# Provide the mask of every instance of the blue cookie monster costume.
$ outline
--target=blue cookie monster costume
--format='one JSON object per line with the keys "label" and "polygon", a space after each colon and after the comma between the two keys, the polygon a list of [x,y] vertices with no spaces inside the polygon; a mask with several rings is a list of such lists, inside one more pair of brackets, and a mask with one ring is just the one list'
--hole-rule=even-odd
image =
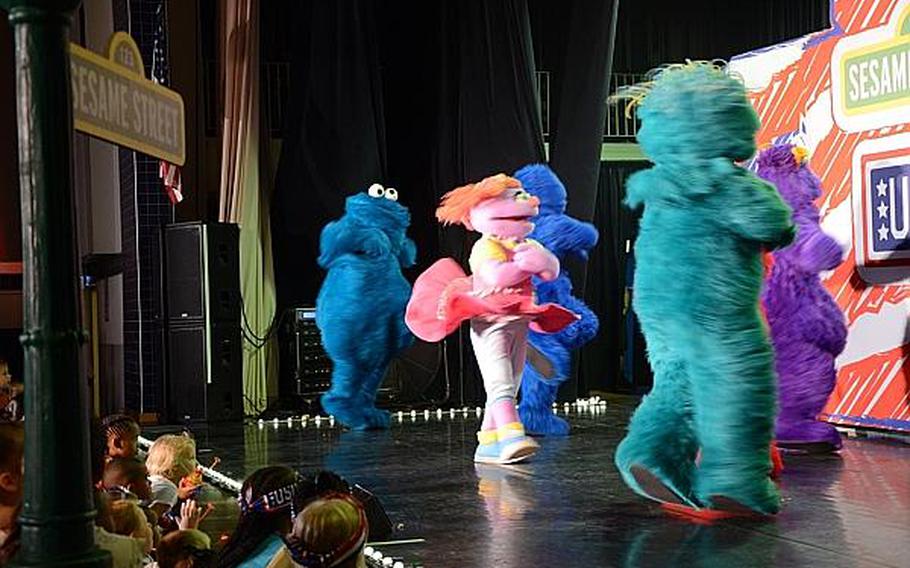
{"label": "blue cookie monster costume", "polygon": [[374,184],[365,192],[347,197],[344,216],[326,225],[321,234],[319,265],[327,271],[316,305],[316,322],[321,332],[324,348],[333,362],[332,387],[320,399],[323,409],[345,425],[358,430],[389,427],[389,412],[375,408],[377,392],[391,358],[413,343],[413,336],[404,323],[404,313],[412,288],[402,274],[402,268],[413,266],[416,259],[416,245],[405,233],[410,221],[409,210],[397,202],[397,190]]}
{"label": "blue cookie monster costume", "polygon": [[[538,302],[549,302],[563,306],[578,315],[580,319],[555,334],[544,334],[531,331],[528,336],[528,361],[522,377],[519,413],[527,431],[539,435],[567,435],[570,424],[552,413],[552,405],[556,400],[559,387],[569,376],[571,371],[571,352],[591,340],[597,333],[599,325],[598,318],[583,301],[572,295],[572,283],[566,270],[562,270],[557,279],[546,283],[535,277],[533,283]],[[539,215],[533,219],[535,227],[529,237],[537,241],[559,258],[561,264],[571,254],[586,260],[589,252],[597,243],[598,233],[594,226],[566,215],[567,193],[563,184],[552,169],[543,164],[532,164],[519,169],[513,176],[519,180],[526,191],[540,199]]]}
{"label": "blue cookie monster costume", "polygon": [[793,240],[795,231],[790,210],[773,186],[733,162],[753,156],[759,121],[741,82],[713,63],[694,62],[662,68],[649,82],[626,94],[637,101],[641,127],[636,138],[654,167],[635,173],[628,181],[627,205],[644,209],[635,246],[636,266],[633,306],[639,317],[654,375],[654,386],[631,418],[628,434],[616,450],[615,462],[628,486],[644,497],[684,507],[722,509],[736,513],[746,510],[766,515],[779,511],[779,492],[769,477],[772,467],[769,448],[773,435],[776,403],[774,357],[758,303],[763,280],[762,250],[785,246]]}

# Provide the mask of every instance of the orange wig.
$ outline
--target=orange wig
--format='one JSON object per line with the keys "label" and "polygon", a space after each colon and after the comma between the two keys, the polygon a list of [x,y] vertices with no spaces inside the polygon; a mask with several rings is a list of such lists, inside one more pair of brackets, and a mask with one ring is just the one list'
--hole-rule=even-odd
{"label": "orange wig", "polygon": [[485,200],[497,197],[511,188],[521,188],[521,183],[516,179],[503,174],[499,174],[485,178],[476,184],[470,184],[456,188],[443,196],[440,205],[436,211],[437,220],[446,225],[455,224],[461,224],[469,227],[469,220],[470,212],[476,205]]}

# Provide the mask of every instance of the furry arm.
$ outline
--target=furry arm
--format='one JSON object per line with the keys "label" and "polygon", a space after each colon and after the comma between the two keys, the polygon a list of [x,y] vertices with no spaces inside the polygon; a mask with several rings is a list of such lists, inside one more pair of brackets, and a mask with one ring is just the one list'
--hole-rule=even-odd
{"label": "furry arm", "polygon": [[390,253],[391,244],[388,238],[381,230],[368,228],[352,224],[342,219],[338,221],[333,221],[326,225],[322,232],[320,242],[320,256],[317,263],[323,268],[327,268],[340,257],[349,254],[366,256],[370,258],[379,258]]}
{"label": "furry arm", "polygon": [[402,243],[398,256],[398,261],[403,268],[413,267],[416,262],[416,245],[412,239],[405,237]]}
{"label": "furry arm", "polygon": [[836,268],[842,261],[843,252],[840,244],[820,229],[817,225],[813,226],[801,225],[796,243],[800,253],[794,256],[801,268],[807,272],[815,273]]}
{"label": "furry arm", "polygon": [[845,348],[847,336],[847,328],[842,318],[832,317],[806,317],[801,323],[801,335],[807,342],[828,353],[834,357],[838,356]]}
{"label": "furry arm", "polygon": [[726,189],[730,192],[725,210],[729,219],[729,225],[735,233],[746,239],[758,242],[770,249],[780,248],[791,243],[795,235],[795,226],[792,220],[792,211],[784,202],[775,188],[746,170],[742,169],[734,179],[734,183]]}

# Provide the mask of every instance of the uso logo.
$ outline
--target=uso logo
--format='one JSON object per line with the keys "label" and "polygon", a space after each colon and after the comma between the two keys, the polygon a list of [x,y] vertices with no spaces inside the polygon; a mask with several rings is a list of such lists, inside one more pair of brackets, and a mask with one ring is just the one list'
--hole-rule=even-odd
{"label": "uso logo", "polygon": [[857,265],[866,267],[885,266],[910,266],[910,134],[905,133],[894,136],[865,140],[858,144],[853,156],[852,185],[854,232],[854,247]]}

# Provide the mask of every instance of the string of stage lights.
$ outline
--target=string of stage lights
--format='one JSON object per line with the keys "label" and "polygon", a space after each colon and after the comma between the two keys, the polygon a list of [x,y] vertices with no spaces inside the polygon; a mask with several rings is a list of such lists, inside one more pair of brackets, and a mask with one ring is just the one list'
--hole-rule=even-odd
{"label": "string of stage lights", "polygon": [[[465,406],[460,408],[437,409],[433,410],[428,409],[420,410],[412,409],[393,412],[391,416],[392,422],[402,424],[407,422],[416,423],[421,416],[425,424],[435,417],[438,422],[445,419],[465,418],[469,416],[482,417],[484,408],[477,406],[473,408]],[[283,425],[292,427],[298,424],[305,429],[310,425],[316,428],[333,428],[337,425],[334,416],[311,415],[305,414],[298,417],[289,417],[284,419],[274,418],[270,420],[259,419],[255,422],[260,429],[265,428],[267,424],[271,424],[276,429]],[[557,403],[552,404],[553,413],[559,415],[560,411],[565,415],[586,413],[595,415],[605,411],[608,403],[599,396],[587,398],[580,398],[573,402]]]}

